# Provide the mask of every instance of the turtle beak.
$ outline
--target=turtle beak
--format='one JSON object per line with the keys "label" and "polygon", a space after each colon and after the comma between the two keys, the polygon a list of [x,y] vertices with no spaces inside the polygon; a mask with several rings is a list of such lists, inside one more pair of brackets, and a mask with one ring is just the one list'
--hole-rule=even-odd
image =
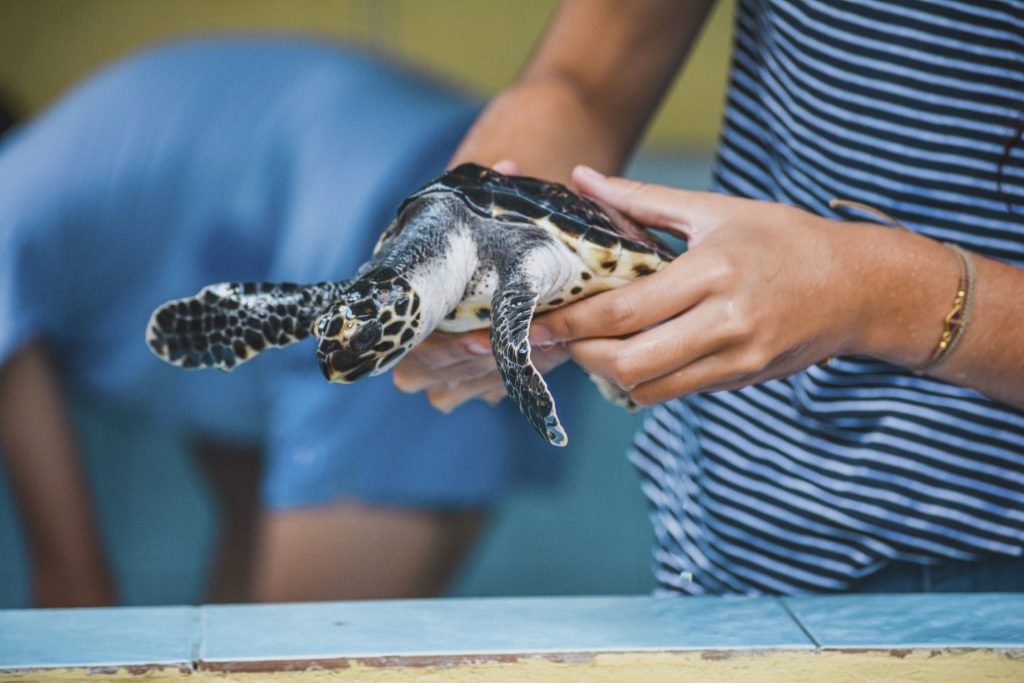
{"label": "turtle beak", "polygon": [[321,371],[328,381],[338,383],[350,383],[364,376],[373,370],[376,364],[373,356],[362,357],[341,351],[335,351],[328,354],[318,354],[318,360]]}
{"label": "turtle beak", "polygon": [[372,372],[376,367],[376,356],[371,353],[361,353],[343,347],[334,339],[323,339],[318,346],[316,355],[321,372],[328,381],[339,383],[350,383]]}

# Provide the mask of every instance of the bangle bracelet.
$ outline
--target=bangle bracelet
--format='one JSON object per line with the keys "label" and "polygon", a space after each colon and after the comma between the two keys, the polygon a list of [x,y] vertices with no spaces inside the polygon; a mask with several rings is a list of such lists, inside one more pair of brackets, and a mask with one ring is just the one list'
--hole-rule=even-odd
{"label": "bangle bracelet", "polygon": [[961,267],[959,284],[952,308],[943,320],[943,329],[935,349],[924,365],[914,370],[915,374],[922,375],[938,367],[952,355],[961,343],[972,315],[976,280],[976,268],[972,257],[969,252],[957,245],[949,243],[943,243],[958,255]]}
{"label": "bangle bracelet", "polygon": [[[943,329],[936,347],[925,364],[912,371],[917,375],[922,375],[938,367],[952,355],[961,343],[972,315],[976,280],[976,268],[973,258],[969,252],[958,245],[947,242],[943,244],[952,250],[958,257],[961,265],[960,278],[956,296],[952,308],[943,321]],[[864,203],[841,199],[832,199],[828,206],[833,209],[852,209],[864,212],[894,227],[909,230],[904,224],[881,211]],[[830,358],[818,364],[822,366],[827,365],[832,359]]]}

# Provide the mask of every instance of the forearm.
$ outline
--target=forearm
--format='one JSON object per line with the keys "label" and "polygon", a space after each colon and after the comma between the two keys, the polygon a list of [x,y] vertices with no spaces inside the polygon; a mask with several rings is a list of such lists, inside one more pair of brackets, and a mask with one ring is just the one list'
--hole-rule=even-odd
{"label": "forearm", "polygon": [[38,606],[75,606],[110,604],[113,600],[113,590],[105,562],[80,460],[73,426],[65,408],[55,371],[41,345],[29,345],[11,358],[0,371],[0,445],[18,504],[33,570],[35,596]]}
{"label": "forearm", "polygon": [[505,158],[516,160],[522,172],[566,181],[574,164],[585,163],[609,172],[621,168],[699,31],[712,1],[645,0],[631,3],[620,0],[567,0],[560,8],[534,56],[518,82],[496,97],[478,120],[455,155],[455,163],[472,160],[488,165]]}
{"label": "forearm", "polygon": [[[911,368],[922,367],[933,354],[943,329],[943,320],[952,308],[960,277],[959,257],[950,249],[938,242],[910,232],[875,226],[862,225],[850,234],[847,248],[852,250],[855,274],[865,295],[862,334],[857,337],[851,350]],[[963,333],[962,344],[928,375],[970,388],[1010,405],[1024,408],[1024,270],[977,254],[971,254],[977,269],[972,316]]]}

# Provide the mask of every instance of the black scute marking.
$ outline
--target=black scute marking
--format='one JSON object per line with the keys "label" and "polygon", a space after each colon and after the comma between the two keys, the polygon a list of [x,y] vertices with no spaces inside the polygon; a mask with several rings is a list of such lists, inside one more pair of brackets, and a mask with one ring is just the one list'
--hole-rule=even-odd
{"label": "black scute marking", "polygon": [[147,333],[147,343],[157,356],[168,362],[188,368],[211,367],[229,370],[267,348],[285,346],[309,336],[313,320],[323,312],[342,291],[347,283],[337,282],[303,286],[287,283],[229,283],[208,287],[195,296],[166,303],[153,313]]}
{"label": "black scute marking", "polygon": [[500,275],[499,282],[492,303],[492,323],[490,329],[490,337],[496,362],[507,392],[513,402],[538,433],[550,443],[561,446],[567,444],[567,437],[557,417],[553,399],[541,375],[532,364],[528,339],[529,328],[538,298],[526,274],[511,267],[506,267]]}
{"label": "black scute marking", "polygon": [[[527,176],[507,176],[480,165],[470,163],[461,165],[439,177],[408,197],[399,209],[399,214],[411,202],[428,194],[451,193],[461,198],[472,211],[487,218],[495,217],[511,223],[523,223],[521,216],[533,220],[547,216],[560,230],[603,246],[611,246],[618,242],[627,250],[656,254],[671,261],[673,254],[661,241],[625,217],[611,210],[606,210],[594,202],[573,192],[563,185]],[[495,205],[504,213],[493,214]]]}
{"label": "black scute marking", "polygon": [[570,216],[560,213],[552,213],[549,217],[552,223],[562,231],[568,234],[576,236],[585,233],[589,227],[587,223],[579,218]]}
{"label": "black scute marking", "polygon": [[[582,234],[582,239],[593,243],[601,247],[611,248],[621,243],[621,238],[614,233],[595,225],[588,227],[586,231]],[[643,247],[637,251],[649,252],[651,248]]]}
{"label": "black scute marking", "polygon": [[542,204],[526,197],[518,193],[501,192],[499,195],[501,208],[506,212],[511,212],[530,219],[540,218],[550,213],[549,209]]}

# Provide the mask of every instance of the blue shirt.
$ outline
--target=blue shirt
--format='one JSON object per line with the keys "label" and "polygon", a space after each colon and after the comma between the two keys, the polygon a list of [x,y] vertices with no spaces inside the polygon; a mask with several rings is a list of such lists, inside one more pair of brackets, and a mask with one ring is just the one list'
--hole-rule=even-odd
{"label": "blue shirt", "polygon": [[264,354],[231,375],[213,371],[186,372],[160,362],[148,351],[143,334],[151,311],[165,300],[191,295],[207,284],[223,281],[316,281],[348,278],[365,259],[403,197],[440,172],[478,110],[478,104],[449,88],[367,55],[333,45],[295,40],[221,39],[169,45],[122,61],[87,81],[33,123],[3,138],[0,160],[0,363],[30,338],[46,339],[69,386],[141,419],[158,420],[208,435],[262,443],[270,460],[264,495],[271,506],[315,504],[350,496],[369,502],[421,505],[484,505],[519,484],[551,479],[558,463],[510,405],[495,410],[477,401],[446,417],[430,408],[424,396],[400,394],[386,375],[347,386],[330,385],[320,377],[310,343]]}

